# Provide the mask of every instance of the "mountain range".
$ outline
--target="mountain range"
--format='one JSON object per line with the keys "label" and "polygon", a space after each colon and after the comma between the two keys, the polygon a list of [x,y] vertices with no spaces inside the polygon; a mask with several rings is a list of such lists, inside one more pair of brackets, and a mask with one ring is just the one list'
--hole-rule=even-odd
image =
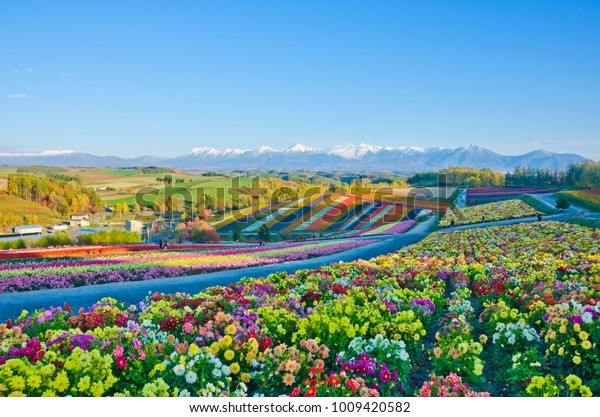
{"label": "mountain range", "polygon": [[20,166],[25,165],[42,165],[72,167],[126,167],[156,165],[187,170],[281,169],[286,170],[343,170],[412,172],[423,171],[434,171],[451,166],[486,168],[501,172],[513,171],[517,166],[563,170],[572,164],[589,160],[577,154],[554,153],[543,150],[537,150],[521,155],[509,156],[499,154],[478,145],[470,145],[452,149],[411,147],[384,147],[362,143],[358,145],[344,145],[326,149],[313,148],[298,144],[279,150],[262,145],[255,150],[228,148],[222,151],[211,147],[195,147],[186,155],[170,158],[147,155],[133,158],[124,158],[116,156],[102,156],[72,151],[46,151],[38,153],[0,153],[0,165]]}

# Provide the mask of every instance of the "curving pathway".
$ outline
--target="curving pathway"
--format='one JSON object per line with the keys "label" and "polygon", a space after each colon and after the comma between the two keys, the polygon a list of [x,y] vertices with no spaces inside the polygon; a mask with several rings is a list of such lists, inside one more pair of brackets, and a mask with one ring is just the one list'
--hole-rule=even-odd
{"label": "curving pathway", "polygon": [[[418,223],[405,234],[379,237],[379,242],[326,256],[306,260],[289,262],[271,265],[161,279],[97,285],[83,287],[54,289],[0,294],[0,321],[17,317],[23,309],[28,311],[53,306],[61,306],[67,302],[76,312],[80,307],[87,308],[103,297],[111,297],[130,304],[135,304],[141,301],[150,293],[158,292],[167,293],[184,292],[194,294],[209,286],[233,284],[244,277],[258,277],[281,271],[290,273],[300,269],[313,269],[332,263],[354,261],[360,259],[368,259],[395,251],[421,240],[432,233],[431,229],[435,227],[435,216],[425,221]],[[442,229],[434,233],[445,233],[457,230],[488,227],[538,221],[536,216],[523,218],[473,224]],[[544,220],[566,220],[570,218],[584,216],[592,218],[600,218],[600,214],[578,207],[573,207],[573,209],[561,214],[544,216]],[[541,196],[540,201],[550,202],[548,196]],[[371,240],[377,236],[368,236]]]}

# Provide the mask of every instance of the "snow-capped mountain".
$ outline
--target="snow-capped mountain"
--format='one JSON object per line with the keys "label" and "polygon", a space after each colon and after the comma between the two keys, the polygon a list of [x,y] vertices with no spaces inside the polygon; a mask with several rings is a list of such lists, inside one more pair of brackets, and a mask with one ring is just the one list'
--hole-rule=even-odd
{"label": "snow-capped mountain", "polygon": [[478,145],[470,145],[451,149],[408,146],[388,147],[360,143],[336,146],[329,149],[322,149],[296,144],[279,150],[266,146],[261,146],[253,150],[234,148],[222,150],[207,146],[195,147],[188,154],[173,158],[163,158],[151,156],[143,156],[135,158],[122,158],[114,156],[99,156],[71,151],[54,150],[37,153],[0,153],[0,165],[34,165],[120,167],[126,166],[157,165],[181,169],[212,170],[257,169],[308,170],[348,170],[413,172],[431,170],[435,171],[450,166],[458,166],[490,169],[503,172],[514,170],[518,166],[525,166],[565,170],[570,164],[586,161],[584,157],[574,154],[560,154],[539,150],[516,156],[501,155]]}

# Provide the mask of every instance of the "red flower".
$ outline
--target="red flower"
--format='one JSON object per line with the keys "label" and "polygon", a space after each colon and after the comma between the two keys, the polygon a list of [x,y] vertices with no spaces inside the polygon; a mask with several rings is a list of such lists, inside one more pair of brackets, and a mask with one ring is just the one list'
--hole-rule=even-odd
{"label": "red flower", "polygon": [[295,388],[294,389],[290,395],[290,397],[295,397],[301,394],[302,392],[300,388],[297,387]]}
{"label": "red flower", "polygon": [[327,378],[328,384],[332,387],[334,387],[340,384],[340,379],[338,375],[336,374],[332,374]]}
{"label": "red flower", "polygon": [[115,362],[118,368],[120,369],[124,369],[127,365],[128,362],[126,358],[122,356],[119,356],[116,360]]}
{"label": "red flower", "polygon": [[310,386],[304,395],[306,397],[315,397],[317,392],[317,390],[316,386],[312,385],[314,386]]}

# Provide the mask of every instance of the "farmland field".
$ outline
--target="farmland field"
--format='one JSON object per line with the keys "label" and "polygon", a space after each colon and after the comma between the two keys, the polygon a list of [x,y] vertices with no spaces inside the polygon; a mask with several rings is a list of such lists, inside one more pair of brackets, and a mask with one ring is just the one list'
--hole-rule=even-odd
{"label": "farmland field", "polygon": [[211,287],[197,294],[153,294],[137,307],[124,305],[112,299],[104,299],[88,309],[73,313],[67,305],[24,314],[9,326],[1,324],[0,377],[3,395],[148,396],[266,395],[319,396],[588,396],[600,394],[598,345],[600,341],[599,231],[557,221],[438,233],[400,251],[372,259],[324,266],[315,270],[300,270],[293,274],[277,273],[264,278],[248,278],[227,287]]}

